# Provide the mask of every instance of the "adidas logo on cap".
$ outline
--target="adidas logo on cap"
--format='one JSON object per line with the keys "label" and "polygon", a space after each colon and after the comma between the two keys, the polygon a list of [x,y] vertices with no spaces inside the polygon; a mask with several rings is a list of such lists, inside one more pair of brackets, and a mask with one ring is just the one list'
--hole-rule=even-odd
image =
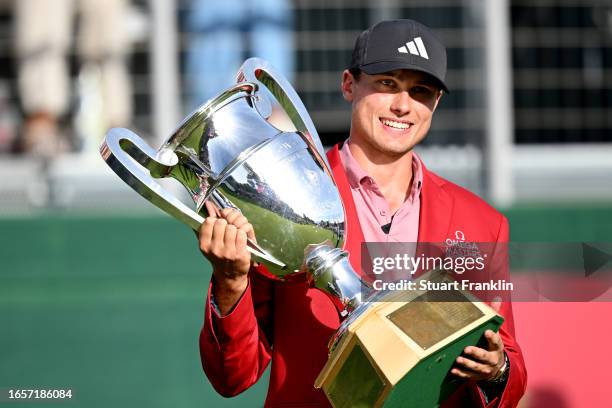
{"label": "adidas logo on cap", "polygon": [[399,53],[411,53],[409,54],[420,56],[426,59],[430,59],[429,58],[427,51],[421,37],[416,37],[411,41],[407,42],[404,46],[398,48]]}

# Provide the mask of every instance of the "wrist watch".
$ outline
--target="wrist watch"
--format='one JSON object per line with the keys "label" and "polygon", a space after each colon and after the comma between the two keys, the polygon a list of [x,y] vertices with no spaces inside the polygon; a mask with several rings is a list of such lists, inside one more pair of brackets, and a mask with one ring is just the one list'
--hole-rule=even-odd
{"label": "wrist watch", "polygon": [[509,372],[509,360],[507,355],[504,351],[504,363],[500,369],[496,374],[496,375],[487,381],[490,383],[497,384],[501,384],[506,382],[508,378]]}

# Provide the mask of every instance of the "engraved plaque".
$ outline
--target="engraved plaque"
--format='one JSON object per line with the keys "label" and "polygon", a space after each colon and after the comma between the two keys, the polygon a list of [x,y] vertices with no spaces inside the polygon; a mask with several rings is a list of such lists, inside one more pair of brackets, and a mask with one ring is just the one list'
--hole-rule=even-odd
{"label": "engraved plaque", "polygon": [[421,347],[425,350],[483,316],[482,312],[459,291],[429,291],[386,316],[398,327]]}

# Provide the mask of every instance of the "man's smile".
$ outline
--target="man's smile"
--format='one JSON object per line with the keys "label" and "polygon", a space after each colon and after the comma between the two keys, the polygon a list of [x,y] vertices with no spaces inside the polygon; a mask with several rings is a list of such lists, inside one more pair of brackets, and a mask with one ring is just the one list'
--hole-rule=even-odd
{"label": "man's smile", "polygon": [[383,117],[379,118],[381,122],[384,126],[399,130],[405,130],[409,129],[414,125],[412,122],[394,119],[386,118],[381,118]]}

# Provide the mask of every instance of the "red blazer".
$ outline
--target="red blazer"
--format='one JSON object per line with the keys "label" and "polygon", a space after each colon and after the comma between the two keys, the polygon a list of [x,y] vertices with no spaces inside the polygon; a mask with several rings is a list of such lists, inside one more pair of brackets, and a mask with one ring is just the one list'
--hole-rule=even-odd
{"label": "red blazer", "polygon": [[[256,383],[272,359],[271,377],[265,406],[270,407],[326,407],[330,406],[323,392],[313,387],[315,379],[327,360],[327,343],[341,322],[336,308],[326,294],[311,287],[299,277],[288,282],[282,282],[268,278],[260,268],[251,268],[249,286],[231,313],[221,318],[210,307],[210,287],[205,309],[205,318],[199,341],[203,369],[217,392],[224,396],[235,396]],[[421,195],[420,220],[418,236],[419,242],[442,242],[453,237],[456,230],[461,230],[469,242],[507,242],[509,232],[507,219],[472,193],[439,177],[423,168],[424,177]],[[521,351],[514,338],[514,327],[511,304],[505,301],[499,312],[506,319],[500,331],[510,363],[510,375],[503,394],[489,403],[488,407],[515,407],[526,388],[526,372]],[[345,206],[347,219],[345,248],[350,254],[350,262],[356,271],[360,270],[360,253],[363,236],[344,169],[336,146],[328,152],[329,162]],[[474,383],[468,382],[444,403],[442,407],[485,407],[484,398]]]}

